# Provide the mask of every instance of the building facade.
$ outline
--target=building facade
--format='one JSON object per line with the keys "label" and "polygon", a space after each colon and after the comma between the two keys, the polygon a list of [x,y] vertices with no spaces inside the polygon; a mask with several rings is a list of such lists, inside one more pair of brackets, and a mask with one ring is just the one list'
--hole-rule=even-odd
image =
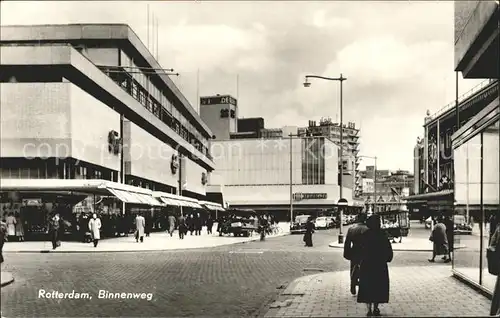
{"label": "building facade", "polygon": [[[296,138],[256,139],[249,139],[222,141],[212,141],[213,158],[217,168],[211,176],[210,185],[218,188],[224,199],[232,207],[249,208],[257,210],[273,212],[282,219],[288,220],[290,216],[290,200],[292,196],[292,207],[294,211],[302,213],[334,208],[340,198],[340,189],[338,183],[338,147],[327,138],[320,137]],[[352,206],[352,189],[343,188],[342,195]],[[290,189],[290,181],[292,177],[292,186]]]}
{"label": "building facade", "polygon": [[[343,172],[342,181],[344,186],[353,189],[353,192],[356,198],[361,195],[362,185],[361,177],[359,173],[359,166],[360,162],[359,151],[360,151],[359,146],[360,131],[352,121],[347,124],[344,124],[342,129],[343,137],[343,160],[342,158]],[[340,134],[341,128],[339,123],[334,123],[328,118],[320,120],[319,124],[314,121],[309,121],[308,127],[302,127],[298,129],[298,134],[302,136],[324,136],[329,138],[339,145],[340,145]]]}
{"label": "building facade", "polygon": [[202,120],[211,130],[213,134],[212,138],[219,140],[230,140],[231,134],[238,133],[238,107],[236,99],[229,95],[218,95],[212,96],[200,97],[200,115]]}
{"label": "building facade", "polygon": [[[212,133],[193,108],[136,35],[127,25],[89,25],[1,26],[0,78],[2,107],[1,126],[1,180],[9,179],[10,188],[2,184],[2,192],[10,205],[22,205],[21,199],[34,197],[54,206],[54,197],[42,192],[23,194],[23,185],[32,183],[22,180],[37,179],[36,183],[41,190],[44,184],[54,192],[56,183],[61,189],[73,189],[74,180],[101,180],[103,184],[151,196],[153,191],[201,199],[206,197],[206,180],[215,166],[210,154],[209,143]],[[154,201],[125,199],[121,196],[118,201],[150,207]],[[61,193],[56,198],[70,209],[75,203],[75,199]],[[126,213],[124,206],[115,202],[112,208]],[[92,195],[89,185],[85,191]]]}
{"label": "building facade", "polygon": [[500,60],[500,10],[498,1],[473,1],[465,2],[455,1],[455,70],[461,73],[464,78],[473,78],[496,79],[490,81],[489,90],[493,92],[491,98],[485,99],[480,108],[470,119],[456,130],[451,137],[455,178],[454,189],[455,217],[467,219],[473,226],[473,235],[466,238],[462,235],[455,235],[455,242],[464,242],[465,248],[456,251],[453,263],[453,274],[491,294],[493,291],[496,277],[488,273],[486,253],[490,238],[500,217],[500,192],[499,179],[500,163],[499,159],[500,109],[499,76]]}

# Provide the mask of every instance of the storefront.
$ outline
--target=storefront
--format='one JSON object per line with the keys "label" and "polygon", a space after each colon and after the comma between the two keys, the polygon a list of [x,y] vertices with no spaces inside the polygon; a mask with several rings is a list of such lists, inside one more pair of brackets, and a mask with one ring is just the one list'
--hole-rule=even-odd
{"label": "storefront", "polygon": [[452,136],[455,177],[455,206],[454,210],[455,220],[462,219],[472,225],[472,234],[456,234],[454,240],[456,244],[460,244],[465,247],[455,251],[453,261],[453,274],[482,290],[488,293],[492,293],[497,277],[489,274],[487,267],[486,250],[489,244],[489,239],[495,229],[500,213],[500,198],[499,175],[500,168],[499,157],[499,133],[500,121],[499,103],[498,99],[484,109],[469,122]]}
{"label": "storefront", "polygon": [[136,214],[141,213],[145,216],[147,225],[151,231],[167,229],[167,215],[172,214],[177,215],[181,212],[188,213],[207,213],[213,209],[223,209],[219,204],[205,201],[201,204],[195,199],[162,192],[154,192],[148,189],[122,184],[105,180],[71,180],[49,179],[3,179],[0,188],[1,192],[0,208],[4,219],[10,215],[15,216],[17,220],[22,226],[26,239],[30,240],[43,239],[47,229],[48,218],[56,213],[63,219],[65,239],[78,239],[82,226],[85,230],[87,223],[87,217],[94,213],[98,214],[102,222],[101,232],[103,237],[112,237],[118,234],[133,231],[133,221]]}

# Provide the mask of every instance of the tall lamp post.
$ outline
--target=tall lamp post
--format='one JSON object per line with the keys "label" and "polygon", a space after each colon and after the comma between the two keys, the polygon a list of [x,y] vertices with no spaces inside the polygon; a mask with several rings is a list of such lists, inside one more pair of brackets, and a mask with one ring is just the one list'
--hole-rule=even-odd
{"label": "tall lamp post", "polygon": [[343,197],[343,187],[342,183],[343,175],[343,81],[348,80],[340,73],[340,77],[336,78],[319,76],[315,75],[306,75],[304,83],[303,84],[305,88],[310,87],[311,83],[310,84],[309,79],[313,78],[331,81],[336,81],[340,82],[340,147],[340,163],[339,194],[339,202],[338,206],[340,207],[340,223],[338,241],[340,244],[344,242],[343,229],[343,211],[344,207],[340,205],[341,199],[343,204],[345,200]]}
{"label": "tall lamp post", "polygon": [[374,198],[374,202],[373,207],[374,211],[372,212],[376,213],[377,194],[376,188],[377,184],[377,157],[375,156],[366,156],[362,155],[358,157],[361,158],[375,159],[374,160],[374,190],[373,194]]}
{"label": "tall lamp post", "polygon": [[292,153],[293,145],[293,137],[297,137],[301,136],[297,134],[293,134],[289,133],[290,145],[289,161],[290,169],[290,178],[289,182],[290,202],[290,226],[292,226],[294,222],[293,215],[293,151]]}

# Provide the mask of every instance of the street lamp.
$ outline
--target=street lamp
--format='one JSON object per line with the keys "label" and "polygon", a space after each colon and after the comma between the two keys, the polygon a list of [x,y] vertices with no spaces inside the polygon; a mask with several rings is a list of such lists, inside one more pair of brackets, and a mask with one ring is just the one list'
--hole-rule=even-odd
{"label": "street lamp", "polygon": [[[340,148],[340,159],[341,165],[340,163],[339,195],[339,203],[343,198],[343,189],[342,185],[343,171],[343,81],[347,80],[347,78],[344,78],[342,74],[340,74],[340,77],[336,78],[326,77],[314,75],[306,75],[303,85],[307,88],[311,86],[311,84],[309,81],[310,78],[314,78],[331,81],[340,81]],[[343,243],[343,207],[340,210],[340,224],[338,240],[339,243]]]}
{"label": "street lamp", "polygon": [[292,226],[294,222],[293,215],[293,170],[292,166],[293,162],[293,154],[292,150],[293,142],[293,138],[291,137],[297,137],[301,135],[289,133],[290,145],[290,151],[289,156],[290,156],[289,160],[290,168],[290,179],[289,183],[290,199],[290,226]]}
{"label": "street lamp", "polygon": [[377,174],[377,157],[375,156],[365,156],[361,155],[363,156],[359,156],[359,158],[365,158],[374,159],[374,194],[373,192],[374,200],[374,206],[373,204],[374,211],[372,212],[376,213],[376,207],[377,199],[376,195],[377,177],[376,172]]}

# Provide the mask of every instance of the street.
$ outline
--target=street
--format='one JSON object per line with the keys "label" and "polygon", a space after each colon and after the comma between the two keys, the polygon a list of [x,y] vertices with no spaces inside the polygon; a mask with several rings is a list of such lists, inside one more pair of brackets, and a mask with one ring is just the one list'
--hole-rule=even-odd
{"label": "street", "polygon": [[[328,244],[337,239],[337,230],[316,231],[313,248],[304,248],[301,235],[289,235],[261,241],[200,249],[154,252],[48,253],[8,253],[3,269],[12,272],[16,278],[14,283],[1,289],[2,316],[8,317],[101,316],[252,316],[263,316],[270,303],[276,299],[280,291],[296,278],[322,271],[342,271],[348,269],[348,264],[342,257],[342,249],[329,248]],[[448,266],[443,264],[428,264],[426,252],[396,252],[391,266]],[[47,299],[37,298],[41,288],[49,293],[54,290],[60,292],[90,293],[94,299]],[[141,299],[98,299],[99,289],[114,293],[153,293],[153,300]]]}

